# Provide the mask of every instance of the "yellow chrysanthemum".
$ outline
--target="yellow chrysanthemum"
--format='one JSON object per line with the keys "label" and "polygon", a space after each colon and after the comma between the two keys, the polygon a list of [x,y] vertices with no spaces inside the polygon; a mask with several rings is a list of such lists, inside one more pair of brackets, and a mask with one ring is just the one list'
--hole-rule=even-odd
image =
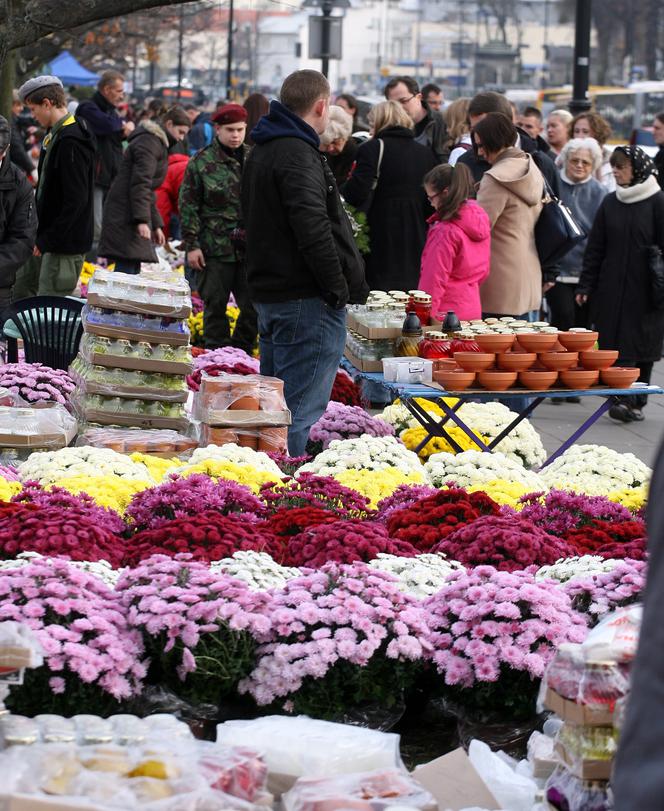
{"label": "yellow chrysanthemum", "polygon": [[20,492],[22,488],[22,484],[20,482],[10,481],[0,477],[0,501],[5,502],[10,501],[12,497]]}
{"label": "yellow chrysanthemum", "polygon": [[80,285],[87,285],[90,281],[96,270],[96,267],[93,263],[85,261],[83,264],[79,279]]}
{"label": "yellow chrysanthemum", "polygon": [[609,493],[608,499],[625,507],[632,512],[636,513],[646,504],[648,496],[648,488],[645,484],[637,488],[627,488]]}
{"label": "yellow chrysanthemum", "polygon": [[226,315],[228,319],[231,335],[234,331],[236,324],[240,311],[237,306],[227,306]]}
{"label": "yellow chrysanthemum", "polygon": [[182,463],[180,459],[176,457],[170,458],[163,458],[138,452],[135,452],[130,455],[131,460],[135,462],[142,463],[147,467],[150,474],[156,483],[161,482],[168,473],[172,472],[174,468],[179,467]]}
{"label": "yellow chrysanthemum", "polygon": [[[433,454],[443,452],[455,454],[456,452],[450,443],[444,437],[432,437],[429,442],[417,453],[421,460],[425,461]],[[444,430],[453,438],[463,451],[470,450],[480,450],[478,445],[468,437],[462,429],[454,424],[447,423]],[[405,429],[399,436],[408,449],[414,451],[427,435],[426,431],[423,427]]]}
{"label": "yellow chrysanthemum", "polygon": [[208,459],[196,464],[187,466],[178,471],[180,475],[185,477],[197,473],[201,473],[215,479],[228,479],[247,486],[256,494],[264,483],[275,482],[275,475],[255,468],[249,465],[237,464],[229,461]]}
{"label": "yellow chrysanthemum", "polygon": [[502,479],[496,479],[488,482],[469,487],[468,492],[484,492],[499,504],[507,505],[521,511],[524,505],[519,503],[519,498],[531,491],[526,485],[516,482],[512,482]]}
{"label": "yellow chrysanthemum", "polygon": [[154,486],[153,482],[130,479],[114,475],[92,477],[86,476],[78,476],[60,479],[53,486],[61,487],[73,494],[86,493],[93,498],[96,503],[104,507],[109,507],[121,514],[124,513],[133,496],[137,493]]}
{"label": "yellow chrysanthemum", "polygon": [[191,314],[188,319],[188,325],[190,330],[192,343],[200,343],[202,340],[204,327],[203,318],[203,313],[202,311],[196,314]]}
{"label": "yellow chrysanthemum", "polygon": [[333,476],[340,484],[355,490],[369,499],[371,508],[375,508],[379,501],[393,494],[398,487],[405,484],[422,484],[425,480],[423,472],[413,471],[407,473],[395,468],[391,468],[378,471],[363,469],[351,469],[337,473]]}

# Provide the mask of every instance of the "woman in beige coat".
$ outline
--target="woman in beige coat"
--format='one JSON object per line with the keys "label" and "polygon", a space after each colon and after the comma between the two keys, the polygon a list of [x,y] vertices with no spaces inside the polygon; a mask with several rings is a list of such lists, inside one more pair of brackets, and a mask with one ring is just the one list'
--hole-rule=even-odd
{"label": "woman in beige coat", "polygon": [[542,274],[534,237],[534,228],[541,212],[544,183],[542,175],[530,156],[517,147],[517,132],[512,122],[500,113],[489,113],[473,128],[474,149],[492,166],[482,178],[476,200],[489,216],[491,223],[491,267],[489,277],[480,288],[483,316],[511,316],[535,321],[542,299]]}

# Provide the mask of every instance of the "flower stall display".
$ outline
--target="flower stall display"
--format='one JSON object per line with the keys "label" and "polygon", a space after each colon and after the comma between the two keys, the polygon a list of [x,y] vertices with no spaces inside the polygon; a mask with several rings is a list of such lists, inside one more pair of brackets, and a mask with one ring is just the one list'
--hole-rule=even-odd
{"label": "flower stall display", "polygon": [[69,715],[86,712],[96,714],[117,711],[121,700],[128,699],[140,692],[146,669],[140,633],[132,628],[120,603],[119,596],[100,579],[62,560],[36,559],[19,568],[0,570],[0,621],[11,620],[24,623],[33,630],[44,652],[44,666],[26,672],[23,686],[13,688],[6,703],[13,712],[32,715],[47,712]]}
{"label": "flower stall display", "polygon": [[322,718],[341,717],[349,708],[375,705],[389,709],[400,700],[403,692],[412,682],[429,651],[427,615],[416,599],[402,593],[391,576],[360,563],[345,565],[330,563],[320,569],[289,581],[284,588],[274,593],[270,606],[271,622],[269,628],[258,636],[257,662],[252,671],[239,685],[240,693],[250,693],[259,705],[275,704],[290,712]]}
{"label": "flower stall display", "polygon": [[257,470],[266,472],[274,476],[274,482],[279,481],[283,478],[283,474],[275,462],[264,452],[232,444],[227,444],[222,446],[210,445],[198,448],[193,452],[189,460],[189,465],[196,465],[202,462],[213,461],[226,461],[241,465],[247,465]]}
{"label": "flower stall display", "polygon": [[550,533],[563,536],[568,532],[588,524],[595,520],[623,522],[632,520],[633,516],[628,509],[602,496],[592,496],[564,490],[552,490],[547,493],[533,493],[523,497],[521,513],[522,517],[532,521]]}
{"label": "flower stall display", "polygon": [[595,625],[608,613],[622,607],[641,602],[646,580],[647,564],[642,561],[626,559],[616,561],[610,570],[589,573],[570,579],[563,584],[564,591],[570,598],[575,609],[588,617],[591,625]]}
{"label": "flower stall display", "polygon": [[149,678],[154,682],[166,685],[187,701],[218,705],[223,698],[233,694],[239,681],[250,673],[254,664],[255,639],[268,633],[271,625],[270,612],[267,608],[269,599],[265,593],[254,591],[243,581],[211,570],[207,564],[194,561],[187,555],[172,558],[157,554],[123,573],[117,585],[119,600],[127,611],[130,624],[142,634],[150,664]]}
{"label": "flower stall display", "polygon": [[650,481],[651,470],[632,453],[620,453],[604,446],[592,445],[574,445],[542,471],[541,476],[548,488],[569,489],[589,495],[605,495],[610,492],[627,488],[638,488]]}
{"label": "flower stall display", "polygon": [[66,371],[53,369],[39,363],[29,363],[21,362],[4,364],[0,366],[0,387],[5,388],[11,393],[18,396],[28,403],[45,403],[49,402],[67,405],[75,389],[75,383]]}
{"label": "flower stall display", "polygon": [[440,554],[420,554],[414,557],[406,557],[384,553],[378,553],[376,558],[368,563],[371,567],[394,576],[398,581],[400,590],[419,599],[424,599],[438,592],[449,578],[452,572],[463,569],[463,565],[455,561],[449,560]]}
{"label": "flower stall display", "polygon": [[149,489],[138,492],[132,499],[126,510],[126,518],[137,531],[156,528],[172,519],[198,515],[203,505],[208,510],[213,510],[225,515],[236,513],[241,514],[245,520],[257,520],[266,514],[265,507],[259,499],[254,496],[249,488],[226,479],[215,480],[202,474],[193,474],[184,478],[173,474],[160,484]]}
{"label": "flower stall display", "polygon": [[646,531],[644,522],[640,520],[625,521],[619,522],[594,519],[590,522],[565,533],[565,539],[578,554],[595,554],[608,559],[613,558],[629,558],[644,560],[646,556]]}
{"label": "flower stall display", "polygon": [[399,486],[391,495],[383,499],[378,503],[376,511],[376,520],[385,521],[394,512],[404,507],[410,506],[423,499],[436,494],[437,489],[425,484],[405,484]]}
{"label": "flower stall display", "polygon": [[109,508],[121,515],[124,514],[134,495],[154,486],[152,481],[144,481],[113,475],[104,476],[74,476],[61,479],[54,483],[57,487],[77,495],[88,495],[100,506]]}
{"label": "flower stall display", "polygon": [[472,523],[482,516],[498,515],[500,511],[499,505],[483,493],[470,494],[465,490],[458,488],[450,488],[431,495],[403,508],[393,511],[385,522],[391,537],[410,543],[421,551],[429,551],[437,544],[460,528]]}
{"label": "flower stall display", "polygon": [[494,479],[487,482],[471,486],[466,488],[469,493],[483,493],[499,504],[510,510],[520,511],[523,507],[523,499],[531,493],[530,487],[524,483],[509,481],[502,479]]}
{"label": "flower stall display", "polygon": [[229,480],[247,487],[254,493],[258,493],[261,487],[266,484],[275,484],[274,474],[249,464],[239,464],[228,460],[218,459],[208,459],[197,463],[183,466],[176,469],[175,473],[184,478],[194,475],[204,475],[214,480]]}
{"label": "flower stall display", "polygon": [[303,507],[281,507],[268,517],[266,524],[278,539],[284,543],[284,551],[289,538],[296,536],[308,528],[320,525],[333,523],[339,520],[339,515],[332,511],[314,506],[307,506]]}
{"label": "flower stall display", "polygon": [[549,579],[562,583],[566,583],[572,580],[612,571],[620,562],[614,559],[608,559],[595,555],[582,555],[584,556],[562,559],[553,564],[541,567],[536,574],[537,580]]}
{"label": "flower stall display", "polygon": [[432,547],[430,551],[441,553],[468,566],[489,565],[501,571],[512,572],[528,568],[533,565],[540,566],[553,563],[558,560],[570,556],[570,547],[564,540],[549,534],[532,522],[517,516],[504,516],[488,515],[479,518],[457,529]]}
{"label": "flower stall display", "polygon": [[290,540],[286,549],[287,562],[292,566],[314,568],[319,568],[328,562],[351,563],[358,561],[370,562],[381,552],[408,557],[415,557],[417,549],[409,543],[391,538],[383,524],[349,520],[342,520],[332,523],[310,527]]}
{"label": "flower stall display", "polygon": [[266,503],[269,511],[275,512],[281,509],[292,509],[300,507],[315,507],[328,510],[340,517],[363,518],[368,510],[368,498],[341,484],[333,478],[299,471],[297,478],[275,485],[263,485],[258,496]]}
{"label": "flower stall display", "polygon": [[224,515],[214,510],[203,510],[194,515],[170,519],[153,528],[143,530],[133,535],[126,547],[124,560],[126,565],[138,565],[142,561],[154,555],[166,555],[171,557],[188,552],[193,559],[209,562],[228,557],[238,550],[266,551],[278,556],[281,546],[267,526],[260,527],[241,515]]}
{"label": "flower stall display", "polygon": [[334,477],[339,483],[356,491],[368,499],[370,508],[374,508],[382,501],[393,494],[397,488],[410,485],[416,486],[424,484],[425,476],[422,470],[411,471],[407,473],[400,470],[390,468],[378,471],[362,469],[357,470],[351,469],[337,473]]}
{"label": "flower stall display", "polygon": [[421,471],[421,464],[416,454],[406,448],[400,441],[393,437],[373,437],[364,434],[360,438],[344,440],[333,440],[325,451],[323,451],[311,462],[302,466],[297,475],[310,472],[319,475],[333,476],[338,473],[351,469],[383,470],[389,468],[395,468],[405,473]]}
{"label": "flower stall display", "polygon": [[301,576],[302,572],[299,568],[280,565],[268,553],[251,551],[237,551],[232,556],[210,563],[210,571],[222,573],[243,581],[254,591],[266,591],[270,589],[282,588],[291,579]]}
{"label": "flower stall display", "polygon": [[[181,465],[181,460],[176,456],[169,458],[154,455],[148,452],[135,452],[129,454],[131,460],[137,463],[144,464],[155,482],[161,483],[167,475],[169,475],[173,470]],[[187,449],[183,449],[183,452]]]}
{"label": "flower stall display", "polygon": [[394,436],[394,429],[384,421],[371,416],[362,407],[346,405],[331,401],[328,405],[325,412],[313,426],[310,431],[308,446],[308,452],[315,455],[321,451],[327,449],[333,440],[351,439],[366,435],[377,437],[388,436]]}
{"label": "flower stall display", "polygon": [[35,452],[24,462],[18,464],[18,472],[21,482],[34,481],[44,484],[53,484],[60,479],[81,476],[113,475],[145,481],[152,480],[149,472],[144,464],[134,462],[128,457],[109,449],[84,446],[64,448],[56,451]]}
{"label": "flower stall display", "polygon": [[446,686],[446,694],[472,716],[488,718],[498,715],[514,723],[533,714],[536,694],[546,666],[559,646],[566,642],[582,642],[588,632],[585,620],[573,610],[570,598],[562,589],[553,587],[550,581],[537,581],[533,573],[525,571],[503,572],[491,566],[478,566],[473,569],[453,572],[443,587],[423,603],[431,626],[432,659]]}
{"label": "flower stall display", "polygon": [[510,459],[500,452],[487,453],[471,450],[456,455],[441,453],[432,455],[424,466],[430,482],[437,487],[441,487],[450,482],[462,487],[473,486],[498,479],[523,484],[531,493],[548,489],[539,475],[525,469],[521,463]]}

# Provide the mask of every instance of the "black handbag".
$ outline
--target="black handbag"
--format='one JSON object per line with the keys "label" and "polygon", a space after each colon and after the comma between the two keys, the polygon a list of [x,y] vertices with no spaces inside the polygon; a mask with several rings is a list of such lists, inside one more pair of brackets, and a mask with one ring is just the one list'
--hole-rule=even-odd
{"label": "black handbag", "polygon": [[384,152],[384,141],[379,138],[377,139],[379,146],[379,155],[369,195],[363,204],[357,207],[360,212],[367,214],[371,208],[376,188],[379,180]]}
{"label": "black handbag", "polygon": [[648,256],[651,281],[651,290],[653,309],[657,310],[664,308],[664,257],[662,253],[662,249],[656,245],[652,245],[648,247]]}
{"label": "black handbag", "polygon": [[543,206],[534,231],[536,246],[542,267],[553,265],[562,258],[580,242],[584,240],[587,235],[583,228],[578,224],[567,205],[555,196],[546,179],[544,177]]}

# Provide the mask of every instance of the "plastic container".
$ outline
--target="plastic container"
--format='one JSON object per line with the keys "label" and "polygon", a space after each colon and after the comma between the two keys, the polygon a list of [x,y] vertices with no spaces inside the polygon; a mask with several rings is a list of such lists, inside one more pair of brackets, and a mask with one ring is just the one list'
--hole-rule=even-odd
{"label": "plastic container", "polygon": [[428,383],[432,382],[433,367],[433,361],[421,358],[401,357],[395,357],[391,358],[383,358],[382,362],[383,366],[383,374],[385,381],[391,382],[410,383]]}

